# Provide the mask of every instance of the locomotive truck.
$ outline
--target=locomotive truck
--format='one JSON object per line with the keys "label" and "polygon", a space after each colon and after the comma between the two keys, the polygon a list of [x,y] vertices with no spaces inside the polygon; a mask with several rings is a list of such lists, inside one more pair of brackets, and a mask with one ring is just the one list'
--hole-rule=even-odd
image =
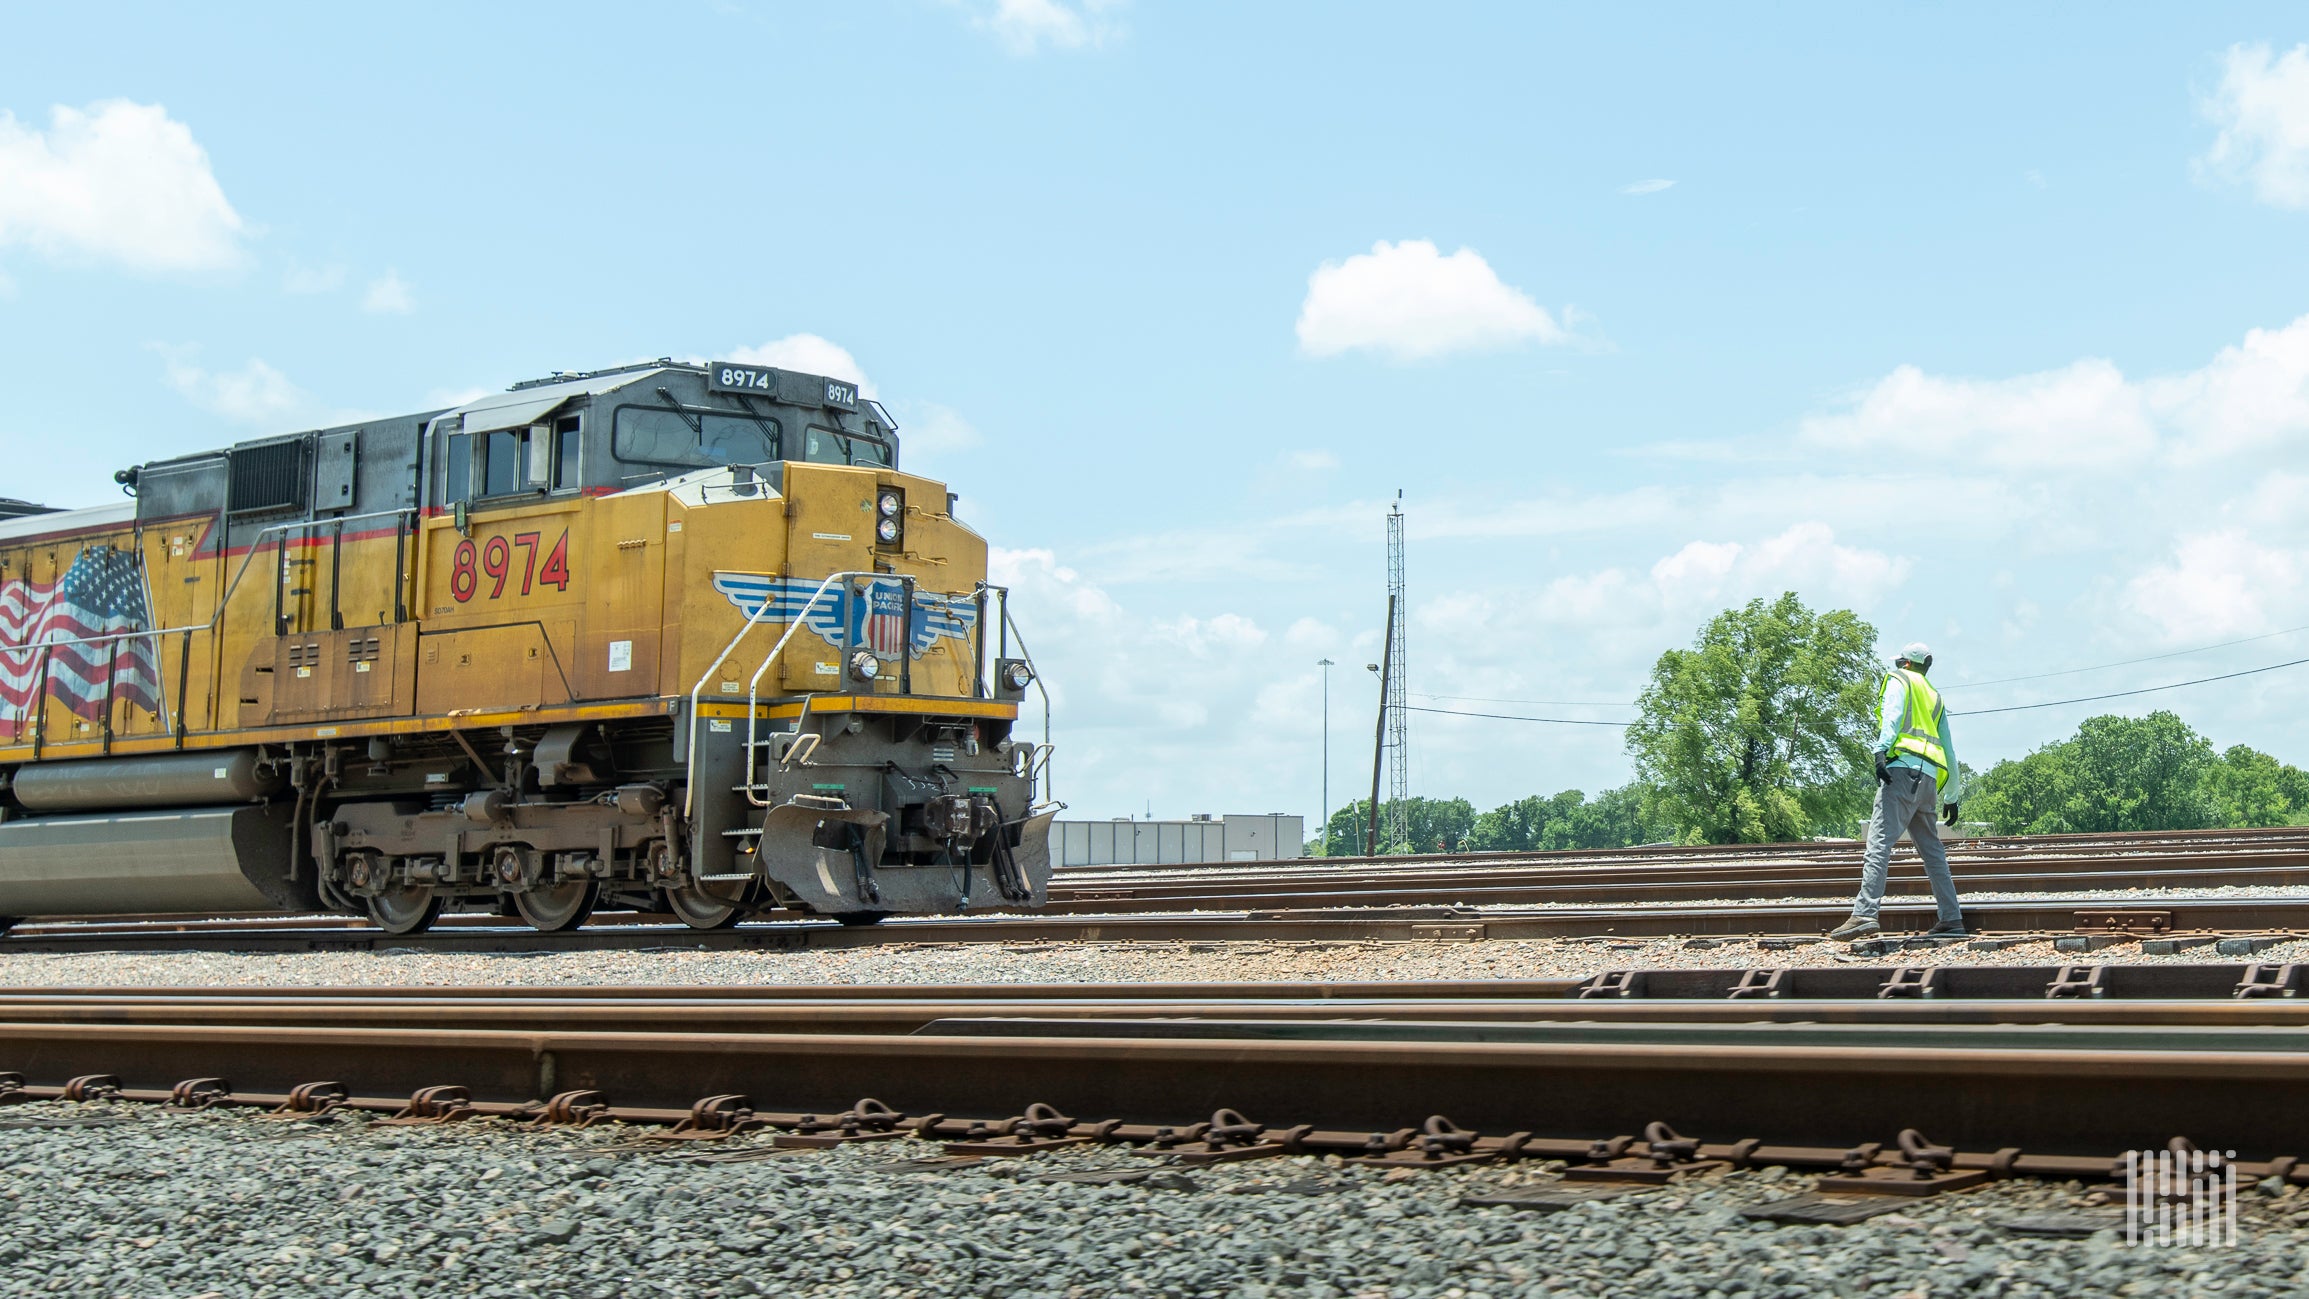
{"label": "locomotive truck", "polygon": [[393,934],[425,930],[447,909],[496,911],[547,931],[579,926],[598,904],[668,912],[701,929],[780,909],[869,923],[890,914],[1041,905],[1049,876],[1048,711],[1040,741],[1016,727],[1025,694],[1042,689],[1000,588],[987,583],[987,543],[955,518],[946,485],[900,471],[897,424],[852,382],[758,365],[664,361],[538,379],[450,408],[254,440],[120,471],[127,501],[83,510],[0,509],[0,930],[25,917],[330,911],[363,915]]}

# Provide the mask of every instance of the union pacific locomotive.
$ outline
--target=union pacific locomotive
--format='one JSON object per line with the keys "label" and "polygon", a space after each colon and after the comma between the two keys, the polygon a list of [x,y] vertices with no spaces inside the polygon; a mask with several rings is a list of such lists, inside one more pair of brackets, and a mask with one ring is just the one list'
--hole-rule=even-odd
{"label": "union pacific locomotive", "polygon": [[705,929],[775,909],[867,922],[897,913],[1040,905],[1049,874],[1048,742],[1015,731],[1023,697],[1041,689],[977,535],[955,519],[945,485],[900,471],[896,423],[852,383],[764,366],[660,362],[539,379],[448,409],[252,441],[121,471],[126,502],[75,511],[1,510],[0,591],[0,917],[332,911],[365,915],[393,934],[425,930],[448,908],[498,911],[546,931],[578,926],[598,904],[662,911]]}

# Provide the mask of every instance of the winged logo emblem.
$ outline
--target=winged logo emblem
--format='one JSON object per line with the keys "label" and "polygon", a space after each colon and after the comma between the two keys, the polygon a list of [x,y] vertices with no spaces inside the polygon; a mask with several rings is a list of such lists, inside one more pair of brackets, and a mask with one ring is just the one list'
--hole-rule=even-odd
{"label": "winged logo emblem", "polygon": [[918,660],[940,637],[966,641],[979,620],[975,598],[916,590],[911,629],[905,628],[903,582],[889,577],[839,583],[812,600],[824,580],[716,571],[711,585],[747,618],[768,622],[805,621],[811,630],[836,650],[862,646],[882,660],[896,659],[903,646]]}

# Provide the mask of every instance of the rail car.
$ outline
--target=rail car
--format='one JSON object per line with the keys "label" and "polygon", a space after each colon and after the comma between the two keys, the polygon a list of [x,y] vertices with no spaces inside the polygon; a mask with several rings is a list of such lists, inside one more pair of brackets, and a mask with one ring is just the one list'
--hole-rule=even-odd
{"label": "rail car", "polygon": [[702,929],[781,909],[869,922],[890,914],[1040,906],[1049,876],[1048,713],[1040,740],[1018,731],[1021,702],[1041,686],[977,534],[956,519],[946,485],[901,471],[897,426],[882,406],[843,380],[755,365],[660,362],[541,378],[450,408],[254,440],[120,471],[123,503],[51,512],[14,502],[0,518],[0,917],[332,911],[365,915],[391,933],[423,931],[447,909],[493,910],[547,931],[577,926],[601,903],[669,912]]}

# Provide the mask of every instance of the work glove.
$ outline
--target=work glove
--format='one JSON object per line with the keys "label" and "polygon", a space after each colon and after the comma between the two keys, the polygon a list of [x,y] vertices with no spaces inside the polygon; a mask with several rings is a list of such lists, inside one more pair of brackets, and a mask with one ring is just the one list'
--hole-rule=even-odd
{"label": "work glove", "polygon": [[1956,801],[1943,804],[1943,823],[1952,828],[1958,823],[1960,812],[1960,806]]}
{"label": "work glove", "polygon": [[1889,783],[1890,778],[1886,755],[1882,754],[1876,754],[1874,760],[1874,769],[1876,777],[1880,783]]}

